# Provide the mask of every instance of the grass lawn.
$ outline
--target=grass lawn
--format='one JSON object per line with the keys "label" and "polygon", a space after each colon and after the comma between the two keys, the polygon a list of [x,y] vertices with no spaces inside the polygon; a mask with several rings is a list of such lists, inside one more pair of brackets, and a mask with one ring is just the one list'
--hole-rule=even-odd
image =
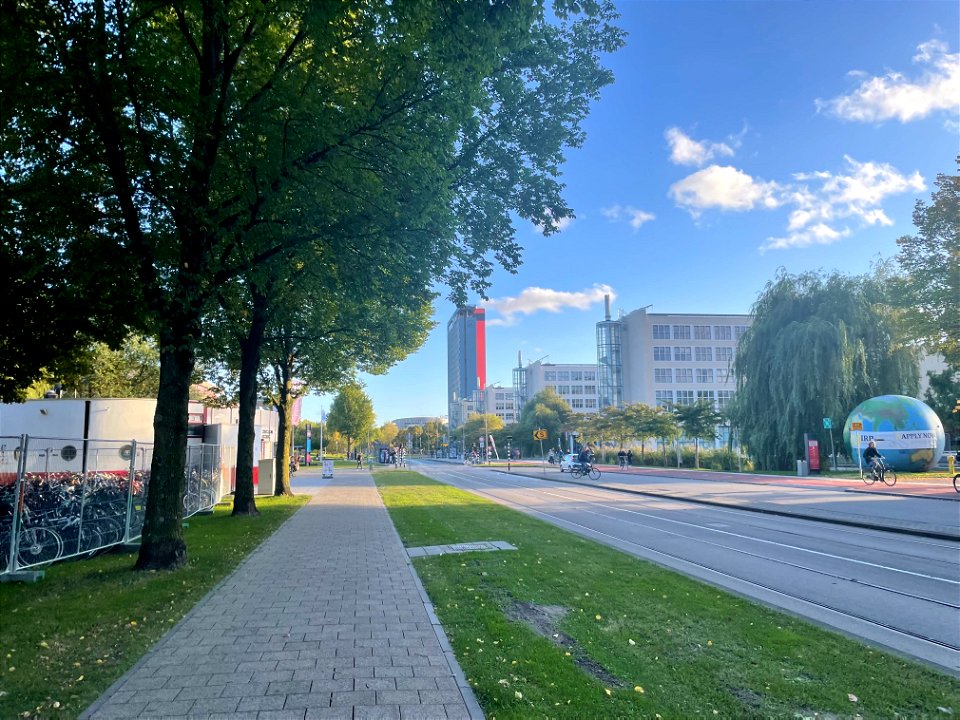
{"label": "grass lawn", "polygon": [[231,505],[218,506],[212,516],[193,516],[185,533],[189,558],[188,566],[174,572],[133,572],[136,552],[114,552],[97,557],[50,565],[43,580],[33,584],[0,584],[0,718],[75,718],[147,651],[185,613],[308,499],[306,495],[290,498],[256,497],[260,518],[230,517]]}
{"label": "grass lawn", "polygon": [[415,564],[465,672],[489,718],[563,717],[568,718],[648,717],[653,718],[881,717],[934,718],[960,715],[960,681],[684,577],[410,471],[390,471],[373,475],[406,547],[484,540],[505,540],[519,548],[516,552],[467,553],[416,559]]}

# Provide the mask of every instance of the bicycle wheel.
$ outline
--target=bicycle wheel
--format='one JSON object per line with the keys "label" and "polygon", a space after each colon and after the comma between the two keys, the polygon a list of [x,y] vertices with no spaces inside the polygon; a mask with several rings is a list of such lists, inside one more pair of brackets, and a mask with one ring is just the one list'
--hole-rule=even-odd
{"label": "bicycle wheel", "polygon": [[871,469],[862,475],[862,479],[865,484],[869,486],[874,484],[878,480]]}
{"label": "bicycle wheel", "polygon": [[598,480],[601,476],[601,472],[596,468],[591,468],[590,473],[590,479],[594,480],[594,481]]}
{"label": "bicycle wheel", "polygon": [[186,517],[195,514],[200,509],[200,499],[199,495],[192,493],[186,493],[183,498],[183,504]]}
{"label": "bicycle wheel", "polygon": [[570,470],[570,474],[572,479],[578,479],[581,475],[581,469],[577,466],[573,466]]}
{"label": "bicycle wheel", "polygon": [[960,474],[956,474],[953,478],[953,486],[956,492],[960,493]]}
{"label": "bicycle wheel", "polygon": [[21,567],[42,564],[52,562],[61,556],[63,549],[63,543],[58,533],[48,528],[39,527],[23,530],[20,535],[18,553],[18,562]]}
{"label": "bicycle wheel", "polygon": [[888,467],[884,471],[882,478],[882,480],[886,485],[891,487],[895,486],[897,481],[897,477],[896,473],[894,469]]}

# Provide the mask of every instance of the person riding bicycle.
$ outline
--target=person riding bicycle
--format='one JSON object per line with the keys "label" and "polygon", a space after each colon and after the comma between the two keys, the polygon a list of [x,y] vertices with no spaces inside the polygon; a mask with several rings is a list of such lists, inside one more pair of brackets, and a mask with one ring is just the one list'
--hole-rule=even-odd
{"label": "person riding bicycle", "polygon": [[866,465],[870,467],[873,474],[878,478],[882,478],[883,472],[882,456],[877,449],[875,441],[871,440],[863,453],[863,459]]}
{"label": "person riding bicycle", "polygon": [[581,450],[578,456],[578,461],[583,471],[588,471],[592,466],[592,459],[593,455],[591,447],[588,443]]}

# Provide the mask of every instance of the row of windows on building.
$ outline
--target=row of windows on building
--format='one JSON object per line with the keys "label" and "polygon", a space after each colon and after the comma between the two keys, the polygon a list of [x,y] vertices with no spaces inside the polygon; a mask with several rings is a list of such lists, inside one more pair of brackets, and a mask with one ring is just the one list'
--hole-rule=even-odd
{"label": "row of windows on building", "polygon": [[713,405],[717,410],[721,410],[728,406],[733,396],[733,391],[727,390],[721,390],[717,391],[711,390],[655,390],[655,399],[657,407],[668,407],[672,405],[683,406],[692,405],[696,402],[707,402]]}
{"label": "row of windows on building", "polygon": [[685,347],[653,346],[653,361],[697,361],[701,362],[708,361],[732,361],[734,349],[730,347]]}
{"label": "row of windows on building", "polygon": [[653,324],[652,329],[654,339],[697,340],[737,340],[747,330],[748,326],[710,325],[681,325]]}
{"label": "row of windows on building", "polygon": [[719,383],[724,384],[735,380],[734,372],[728,368],[681,368],[654,368],[654,383],[668,384],[677,383],[694,383],[706,384]]}
{"label": "row of windows on building", "polygon": [[572,381],[577,382],[592,381],[596,381],[596,371],[592,370],[573,370],[569,371],[544,371],[544,381]]}
{"label": "row of windows on building", "polygon": [[546,387],[554,389],[560,396],[570,395],[593,395],[597,394],[597,385],[550,385]]}

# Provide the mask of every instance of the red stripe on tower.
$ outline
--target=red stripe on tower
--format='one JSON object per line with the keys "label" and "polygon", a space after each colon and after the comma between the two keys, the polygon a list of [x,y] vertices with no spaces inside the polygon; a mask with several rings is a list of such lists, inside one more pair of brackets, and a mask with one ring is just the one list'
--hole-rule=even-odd
{"label": "red stripe on tower", "polygon": [[478,389],[482,391],[486,388],[486,358],[485,335],[485,309],[481,308],[475,308],[474,312],[476,331],[476,350],[477,356],[476,360],[477,370],[477,374],[480,385]]}

